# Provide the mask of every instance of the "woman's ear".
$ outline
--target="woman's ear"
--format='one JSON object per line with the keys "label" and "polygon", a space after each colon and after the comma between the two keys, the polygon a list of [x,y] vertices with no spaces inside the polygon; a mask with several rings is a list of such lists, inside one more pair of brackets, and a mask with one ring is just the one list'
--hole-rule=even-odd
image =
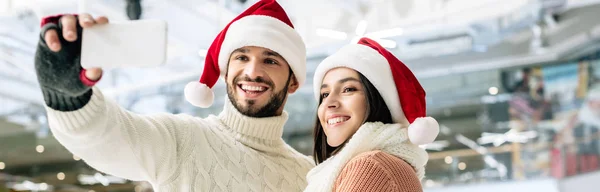
{"label": "woman's ear", "polygon": [[290,79],[291,79],[289,84],[288,87],[288,93],[291,94],[295,92],[296,92],[299,87],[299,84],[294,74],[292,72]]}

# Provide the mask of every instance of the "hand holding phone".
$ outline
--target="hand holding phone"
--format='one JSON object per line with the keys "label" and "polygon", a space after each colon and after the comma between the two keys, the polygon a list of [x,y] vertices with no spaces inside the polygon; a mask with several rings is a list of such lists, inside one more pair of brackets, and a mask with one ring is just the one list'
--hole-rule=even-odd
{"label": "hand holding phone", "polygon": [[[52,89],[64,94],[75,97],[84,93],[90,89],[89,86],[100,79],[102,75],[102,69],[98,68],[92,68],[82,71],[80,62],[81,50],[81,37],[83,29],[92,27],[98,25],[103,25],[109,22],[106,17],[100,17],[94,18],[90,15],[84,13],[77,16],[66,14],[46,17],[42,19],[40,39],[38,43],[35,58],[35,67],[39,82],[41,87],[52,87]],[[81,81],[84,76],[87,81]]]}
{"label": "hand holding phone", "polygon": [[137,68],[148,67],[155,67],[164,64],[166,59],[167,37],[167,25],[165,21],[157,20],[138,20],[130,21],[116,22],[84,28],[82,34],[81,59],[81,64],[83,68],[104,68],[102,69],[137,67]]}
{"label": "hand holding phone", "polygon": [[[62,15],[46,17],[42,23],[41,39],[38,49],[39,54],[35,58],[41,62],[39,71],[58,72],[53,76],[62,76],[67,80],[72,75],[77,75],[80,67],[86,68],[85,75],[88,79],[94,81],[100,78],[102,74],[102,68],[156,66],[164,63],[166,57],[167,27],[165,21],[147,20],[109,24],[108,18],[102,16],[94,18],[90,15],[84,13],[77,16],[71,15]],[[73,70],[72,72],[54,68],[66,65]],[[122,54],[126,49],[139,50],[130,54]],[[112,38],[120,43],[100,41],[107,38]],[[82,36],[88,36],[83,41]],[[109,37],[104,36],[111,33]]]}

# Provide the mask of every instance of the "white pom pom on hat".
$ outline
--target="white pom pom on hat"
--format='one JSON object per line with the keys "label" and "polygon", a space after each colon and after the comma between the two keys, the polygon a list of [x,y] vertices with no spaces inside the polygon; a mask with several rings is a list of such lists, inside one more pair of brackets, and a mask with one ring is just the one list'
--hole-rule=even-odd
{"label": "white pom pom on hat", "polygon": [[339,67],[345,67],[353,69],[357,71],[367,78],[375,87],[379,92],[391,113],[394,123],[398,123],[403,125],[408,126],[408,136],[410,141],[415,144],[420,145],[428,144],[433,142],[439,133],[439,126],[437,121],[431,117],[426,117],[426,111],[425,92],[416,78],[409,68],[391,53],[374,40],[367,38],[362,38],[355,44],[350,44],[345,46],[335,53],[323,60],[317,67],[314,74],[313,85],[314,97],[318,101],[320,97],[320,90],[322,81],[326,73],[330,70]]}
{"label": "white pom pom on hat", "polygon": [[422,145],[432,143],[435,139],[439,133],[439,124],[434,118],[430,117],[421,117],[416,119],[408,126],[408,135],[409,139],[413,144]]}
{"label": "white pom pom on hat", "polygon": [[214,100],[214,94],[212,90],[205,84],[202,84],[196,81],[192,81],[194,82],[190,82],[185,86],[184,93],[186,100],[192,104],[193,105],[199,107],[206,108],[211,106]]}

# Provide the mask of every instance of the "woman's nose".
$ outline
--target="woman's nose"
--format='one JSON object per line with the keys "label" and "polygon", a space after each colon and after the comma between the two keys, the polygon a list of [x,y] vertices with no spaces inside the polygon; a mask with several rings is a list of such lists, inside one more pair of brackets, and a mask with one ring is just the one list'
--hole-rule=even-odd
{"label": "woman's nose", "polygon": [[327,98],[326,105],[328,109],[330,109],[339,108],[340,104],[338,100],[334,96],[330,96]]}

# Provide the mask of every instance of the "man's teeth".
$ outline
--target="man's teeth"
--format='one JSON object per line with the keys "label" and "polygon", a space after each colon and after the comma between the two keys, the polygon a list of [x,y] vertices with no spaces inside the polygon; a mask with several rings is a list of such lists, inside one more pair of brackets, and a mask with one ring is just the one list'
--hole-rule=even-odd
{"label": "man's teeth", "polygon": [[334,124],[345,121],[349,119],[349,117],[335,117],[337,118],[332,118],[328,120],[328,124]]}
{"label": "man's teeth", "polygon": [[258,86],[242,85],[241,88],[246,91],[263,91],[267,88],[259,86]]}

